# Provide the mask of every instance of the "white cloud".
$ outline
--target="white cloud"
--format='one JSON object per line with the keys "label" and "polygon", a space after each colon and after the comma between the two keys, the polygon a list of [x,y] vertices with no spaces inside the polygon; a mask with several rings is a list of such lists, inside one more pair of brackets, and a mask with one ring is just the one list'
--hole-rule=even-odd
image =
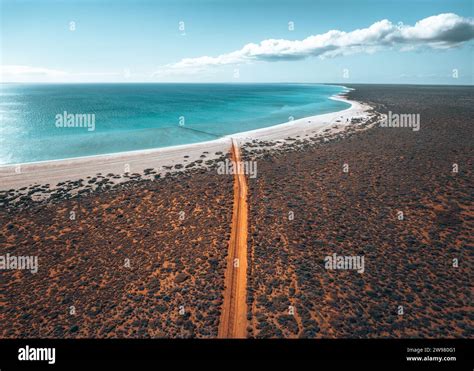
{"label": "white cloud", "polygon": [[313,35],[301,40],[269,39],[262,41],[258,44],[252,43],[247,44],[241,49],[214,57],[206,56],[195,58],[185,58],[178,62],[162,66],[153,74],[157,76],[198,73],[213,67],[265,61],[300,60],[310,57],[329,58],[358,53],[373,53],[384,48],[399,47],[401,51],[407,51],[422,47],[439,49],[455,47],[474,38],[474,20],[470,18],[465,18],[452,13],[445,13],[419,20],[414,26],[400,24],[396,25],[385,19],[377,22],[366,28],[347,32],[336,30],[331,30],[323,34]]}
{"label": "white cloud", "polygon": [[70,72],[68,71],[22,65],[4,65],[0,67],[0,81],[3,82],[85,82],[94,81],[99,78],[100,80],[115,79],[118,77],[127,77],[125,72]]}
{"label": "white cloud", "polygon": [[2,80],[17,77],[28,77],[39,76],[52,78],[59,77],[67,75],[65,71],[50,69],[39,67],[35,67],[20,65],[7,65],[3,66],[0,66],[0,75],[2,78]]}

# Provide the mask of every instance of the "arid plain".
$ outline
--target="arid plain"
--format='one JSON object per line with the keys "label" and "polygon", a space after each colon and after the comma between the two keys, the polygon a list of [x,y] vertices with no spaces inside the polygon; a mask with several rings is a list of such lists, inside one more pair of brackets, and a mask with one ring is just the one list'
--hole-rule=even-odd
{"label": "arid plain", "polygon": [[[226,300],[243,300],[226,293],[235,280],[225,278],[240,268],[232,258],[232,240],[246,237],[237,244],[246,249],[245,304],[234,307],[245,308],[244,323],[239,323],[241,337],[272,338],[327,338],[474,337],[474,322],[472,302],[473,192],[472,180],[474,96],[472,87],[443,87],[358,85],[347,97],[373,107],[365,121],[339,122],[317,133],[308,129],[280,140],[262,138],[239,141],[242,161],[256,163],[256,176],[244,177],[248,210],[247,223],[236,223],[236,174],[219,174],[219,162],[235,159],[230,151],[203,151],[190,157],[184,152],[181,161],[123,176],[111,170],[77,180],[66,179],[57,185],[40,184],[0,192],[0,254],[38,255],[39,272],[3,270],[0,282],[0,338],[143,337],[180,337],[217,338]],[[420,129],[379,127],[380,115],[390,112],[420,114]],[[364,257],[364,271],[326,269],[325,258],[334,254]]]}

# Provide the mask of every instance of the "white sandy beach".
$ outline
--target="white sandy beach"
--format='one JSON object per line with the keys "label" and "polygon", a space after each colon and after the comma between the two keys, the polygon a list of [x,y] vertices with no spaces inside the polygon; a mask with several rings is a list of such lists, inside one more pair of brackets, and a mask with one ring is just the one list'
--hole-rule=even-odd
{"label": "white sandy beach", "polygon": [[[110,173],[116,174],[131,173],[143,173],[143,169],[152,168],[159,173],[167,172],[164,166],[185,165],[199,159],[206,161],[219,157],[216,152],[228,152],[231,146],[231,138],[237,138],[240,144],[254,140],[284,140],[291,137],[310,135],[311,136],[321,133],[327,129],[337,127],[331,131],[340,130],[354,118],[367,118],[369,106],[339,96],[331,98],[351,103],[351,107],[342,111],[308,117],[269,127],[235,134],[211,141],[163,148],[154,149],[60,160],[13,165],[0,166],[0,190],[16,189],[33,185],[49,184],[52,189],[60,182],[77,180],[95,176],[99,173],[106,175]],[[204,154],[205,158],[200,157]]]}

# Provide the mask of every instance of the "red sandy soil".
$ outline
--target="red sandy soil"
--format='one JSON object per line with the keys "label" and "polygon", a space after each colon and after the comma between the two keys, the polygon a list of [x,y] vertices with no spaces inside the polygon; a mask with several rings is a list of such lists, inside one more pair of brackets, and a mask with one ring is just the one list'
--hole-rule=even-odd
{"label": "red sandy soil", "polygon": [[[15,255],[39,255],[39,271],[35,274],[25,271],[0,271],[0,337],[8,338],[137,337],[217,337],[232,213],[232,177],[217,175],[215,171],[199,170],[190,175],[171,176],[155,181],[132,182],[114,189],[26,208],[0,209],[0,253]],[[76,213],[76,220],[69,220],[71,210]],[[130,259],[130,268],[125,266],[125,259]],[[75,308],[75,314],[70,314],[71,306]]]}
{"label": "red sandy soil", "polygon": [[[248,297],[250,336],[260,338],[385,338],[418,337],[423,338],[474,337],[474,308],[472,302],[472,253],[474,229],[473,177],[474,91],[472,87],[357,86],[350,98],[375,104],[379,112],[417,113],[421,114],[421,131],[415,132],[409,128],[374,128],[367,131],[338,137],[328,143],[299,139],[281,151],[260,151],[257,143],[244,148],[244,159],[258,161],[258,177],[249,181],[249,221]],[[361,274],[351,270],[326,270],[324,264],[325,257],[333,254],[365,256],[365,272]],[[452,173],[452,163],[459,163],[459,173]],[[349,173],[342,172],[344,163],[349,164]],[[404,220],[398,220],[398,211],[404,211]],[[294,220],[288,219],[289,211],[294,212]],[[455,258],[459,260],[459,267],[452,266]],[[403,307],[403,315],[398,314],[399,305]]]}

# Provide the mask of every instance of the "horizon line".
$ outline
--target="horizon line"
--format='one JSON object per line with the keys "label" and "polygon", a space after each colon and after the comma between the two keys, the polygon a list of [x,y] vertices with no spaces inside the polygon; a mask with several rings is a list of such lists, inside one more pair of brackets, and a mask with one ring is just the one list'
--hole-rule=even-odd
{"label": "horizon line", "polygon": [[212,84],[216,85],[221,84],[265,84],[269,85],[274,84],[303,84],[326,85],[336,85],[340,86],[349,85],[396,85],[405,86],[409,85],[418,86],[459,86],[474,87],[474,82],[470,84],[460,84],[438,83],[386,83],[382,82],[378,83],[366,82],[298,82],[287,81],[267,82],[258,82],[244,81],[238,82],[234,81],[214,82],[149,82],[137,81],[121,82],[117,81],[113,82],[73,82],[75,81],[67,82],[0,82],[0,85],[16,84],[47,85],[83,85],[106,84],[111,84],[109,85],[118,84],[124,85],[131,84],[164,84],[178,84],[199,85]]}

